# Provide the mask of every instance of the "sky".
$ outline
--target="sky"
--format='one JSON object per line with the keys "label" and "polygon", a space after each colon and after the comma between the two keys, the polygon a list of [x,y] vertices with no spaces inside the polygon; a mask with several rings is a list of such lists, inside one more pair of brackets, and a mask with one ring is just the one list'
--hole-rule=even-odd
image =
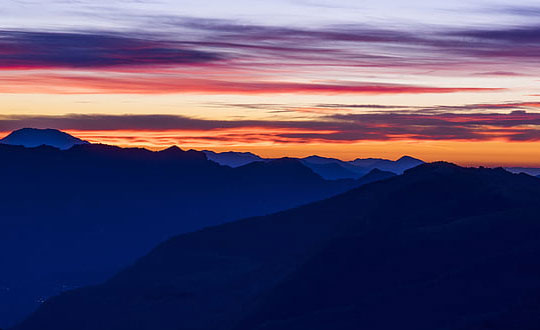
{"label": "sky", "polygon": [[175,144],[182,148],[251,151],[266,157],[323,155],[347,160],[370,157],[398,158],[407,154],[428,161],[445,160],[464,165],[510,166],[540,166],[540,6],[537,1],[497,1],[283,0],[264,1],[94,0],[6,0],[0,9],[0,136],[22,127],[57,128],[93,142],[158,149]]}

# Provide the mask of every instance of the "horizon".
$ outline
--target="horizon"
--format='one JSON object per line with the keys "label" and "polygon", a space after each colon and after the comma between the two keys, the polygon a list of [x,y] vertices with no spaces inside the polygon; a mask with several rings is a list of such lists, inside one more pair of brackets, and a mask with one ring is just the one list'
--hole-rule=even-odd
{"label": "horizon", "polygon": [[175,330],[179,329],[220,330],[396,330],[405,324],[413,330],[540,329],[540,202],[540,0],[361,0],[7,0],[0,6],[0,167],[4,189],[0,190],[0,330]]}
{"label": "horizon", "polygon": [[319,157],[335,159],[347,162],[351,162],[360,159],[377,159],[397,161],[403,158],[408,157],[428,163],[439,162],[447,162],[455,164],[459,166],[474,167],[481,167],[485,166],[494,168],[498,167],[515,168],[528,168],[535,169],[535,166],[519,165],[512,164],[508,165],[500,164],[462,164],[444,159],[430,160],[422,159],[410,154],[402,154],[393,158],[388,158],[365,155],[358,155],[348,159],[338,158],[330,155],[311,153],[308,151],[298,155],[284,154],[267,154],[263,153],[261,154],[253,152],[249,149],[245,150],[246,151],[229,149],[225,147],[221,150],[214,148],[194,148],[173,144],[166,146],[154,147],[131,145],[119,145],[104,143],[100,141],[89,141],[82,138],[69,132],[53,128],[41,128],[25,127],[3,134],[0,131],[0,144],[2,143],[1,140],[8,136],[12,133],[28,129],[33,130],[38,130],[42,131],[49,130],[66,133],[72,137],[77,138],[92,144],[101,144],[115,146],[122,148],[140,148],[152,151],[161,151],[169,148],[176,147],[186,151],[192,150],[197,151],[209,151],[219,153],[224,153],[228,152],[237,153],[250,153],[261,158],[266,159],[295,158],[301,159],[311,157]]}
{"label": "horizon", "polygon": [[288,156],[299,157],[314,153],[343,160],[360,156],[395,159],[406,153],[430,161],[445,160],[466,166],[540,166],[540,92],[538,58],[540,5],[533,0],[462,1],[444,3],[416,0],[402,4],[389,0],[369,0],[355,5],[346,0],[330,1],[234,1],[225,6],[217,0],[208,0],[205,5],[187,1],[180,4],[171,0],[135,3],[86,0],[68,3],[58,0],[47,2],[31,1],[8,2],[3,10],[6,17],[0,29],[0,100],[4,110],[0,118],[0,135],[21,127],[55,127],[92,142],[157,149],[175,145],[196,149],[250,152],[267,157]]}

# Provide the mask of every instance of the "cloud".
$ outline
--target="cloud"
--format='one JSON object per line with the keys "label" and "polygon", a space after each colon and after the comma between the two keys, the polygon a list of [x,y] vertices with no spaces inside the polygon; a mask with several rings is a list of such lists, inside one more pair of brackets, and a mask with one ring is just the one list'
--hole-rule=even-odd
{"label": "cloud", "polygon": [[[178,17],[153,17],[154,27],[146,31],[85,31],[65,32],[0,30],[0,80],[3,93],[131,93],[135,94],[180,93],[267,94],[278,93],[328,94],[399,94],[503,91],[489,86],[478,88],[460,88],[401,84],[365,83],[361,81],[333,82],[336,76],[343,76],[356,81],[354,73],[365,75],[370,72],[429,76],[435,71],[457,76],[496,76],[505,77],[535,74],[534,66],[540,56],[540,27],[535,25],[501,28],[464,28],[460,29],[395,27],[383,28],[358,24],[321,26],[309,28],[247,24],[239,21]],[[16,75],[23,70],[30,75]]]}
{"label": "cloud", "polygon": [[256,80],[248,81],[202,79],[190,78],[185,75],[155,74],[136,75],[131,73],[104,76],[100,75],[61,74],[20,74],[0,76],[0,93],[27,93],[38,90],[42,93],[61,94],[161,94],[184,93],[217,94],[241,94],[248,95],[271,94],[357,94],[368,95],[403,94],[438,94],[480,92],[491,92],[505,90],[500,88],[446,87],[421,86],[415,85],[339,82],[324,83],[268,81],[260,81]]}
{"label": "cloud", "polygon": [[335,114],[325,115],[315,119],[281,121],[259,120],[211,120],[169,115],[77,115],[55,116],[0,116],[0,131],[8,131],[23,127],[56,128],[70,131],[91,132],[99,132],[101,137],[120,137],[127,132],[134,136],[151,136],[155,139],[166,137],[169,139],[182,137],[186,141],[200,141],[254,143],[263,141],[271,143],[312,143],[364,141],[419,140],[465,140],[486,141],[496,139],[515,141],[540,141],[540,113],[530,113],[519,109],[505,113],[441,113],[433,114],[413,113],[394,111],[388,112],[353,114]]}
{"label": "cloud", "polygon": [[[444,70],[448,64],[458,67],[463,65],[464,56],[470,56],[469,61],[482,63],[482,56],[523,58],[538,56],[540,47],[538,46],[540,27],[535,25],[492,29],[448,29],[433,27],[422,30],[406,27],[384,28],[359,24],[332,25],[310,28],[248,24],[238,21],[182,17],[152,16],[152,27],[147,32],[135,31],[99,31],[65,32],[25,31],[6,30],[0,32],[0,68],[8,69],[27,68],[99,68],[121,66],[143,66],[196,64],[223,61],[224,66],[246,66],[255,71],[267,65],[297,65],[371,67],[398,67],[409,68],[434,67]],[[497,69],[486,72],[509,72]],[[506,43],[515,47],[500,47]],[[454,55],[440,57],[450,52]]]}
{"label": "cloud", "polygon": [[99,68],[108,68],[120,66],[147,66],[200,64],[222,60],[224,55],[212,52],[190,49],[172,40],[162,40],[154,38],[150,35],[119,35],[118,33],[74,32],[67,33],[51,32],[13,31],[0,31],[0,69],[39,69],[62,68],[78,69]]}

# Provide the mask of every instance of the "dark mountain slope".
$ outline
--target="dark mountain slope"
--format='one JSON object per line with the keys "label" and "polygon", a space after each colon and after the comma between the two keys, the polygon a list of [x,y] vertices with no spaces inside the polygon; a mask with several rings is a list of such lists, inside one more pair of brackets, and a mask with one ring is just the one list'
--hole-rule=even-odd
{"label": "dark mountain slope", "polygon": [[[540,289],[538,257],[540,257],[540,245],[537,241],[537,236],[540,232],[540,223],[536,215],[539,208],[465,219],[444,225],[426,227],[391,235],[377,235],[370,237],[343,237],[331,244],[265,298],[259,308],[240,329],[351,329],[366,328],[375,330],[400,328],[404,323],[417,329],[455,329],[465,325],[491,321],[498,313],[520,306],[522,300],[538,294]],[[517,224],[514,217],[520,218]]]}
{"label": "dark mountain slope", "polygon": [[68,149],[75,145],[88,144],[89,142],[79,139],[59,130],[51,129],[24,128],[19,130],[14,131],[4,138],[0,140],[0,144],[15,145],[29,147],[36,147],[44,145],[55,147],[62,150]]}
{"label": "dark mountain slope", "polygon": [[303,160],[303,163],[310,168],[316,173],[327,179],[335,180],[337,179],[358,178],[367,173],[363,170],[357,171],[353,171],[346,168],[340,163],[329,163],[321,164],[313,163]]}
{"label": "dark mountain slope", "polygon": [[354,180],[326,181],[296,160],[278,160],[262,165],[254,164],[248,167],[232,169],[207,160],[202,152],[184,151],[176,147],[157,152],[140,149],[125,149],[111,146],[87,144],[75,146],[66,151],[50,147],[27,148],[0,144],[0,178],[2,185],[0,192],[0,301],[0,326],[4,327],[38,306],[40,301],[66,289],[99,282],[147,252],[158,243],[178,234],[248,216],[262,215],[329,197],[357,186]]}
{"label": "dark mountain slope", "polygon": [[513,175],[501,169],[467,169],[444,163],[421,165],[403,175],[367,185],[334,198],[269,216],[244,220],[173,238],[103,285],[72,291],[50,300],[17,329],[251,329],[397,329],[404,324],[413,329],[456,329],[481,321],[507,317],[504,313],[518,308],[520,301],[534,302],[536,289],[540,287],[538,260],[540,225],[537,219],[540,197],[540,181],[527,175]]}
{"label": "dark mountain slope", "polygon": [[392,172],[382,171],[378,169],[374,169],[359,179],[358,180],[359,185],[363,185],[391,178],[396,176],[396,174]]}

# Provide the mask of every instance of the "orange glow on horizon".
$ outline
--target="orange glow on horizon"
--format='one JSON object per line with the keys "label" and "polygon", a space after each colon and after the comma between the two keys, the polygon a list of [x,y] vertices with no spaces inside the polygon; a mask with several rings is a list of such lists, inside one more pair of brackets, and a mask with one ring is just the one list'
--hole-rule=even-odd
{"label": "orange glow on horizon", "polygon": [[[117,145],[123,147],[142,147],[154,150],[160,150],[175,144],[184,149],[209,150],[220,152],[229,151],[252,152],[261,156],[270,158],[287,157],[304,157],[316,154],[322,156],[350,160],[373,157],[378,158],[397,159],[405,155],[416,157],[428,162],[444,160],[464,166],[509,166],[540,167],[540,142],[511,142],[502,140],[484,141],[423,141],[411,140],[344,142],[336,143],[317,141],[311,141],[304,143],[271,141],[267,135],[277,131],[265,128],[252,133],[261,135],[258,142],[247,142],[233,139],[224,141],[219,139],[220,135],[230,135],[232,130],[211,131],[216,139],[208,140],[197,139],[208,136],[209,131],[69,131],[66,132],[94,143],[101,143]],[[244,128],[242,132],[235,131],[245,136],[246,132]]]}
{"label": "orange glow on horizon", "polygon": [[[244,129],[226,129],[207,131],[131,131],[123,130],[101,131],[86,131],[64,130],[69,134],[91,142],[115,145],[122,147],[140,147],[152,150],[159,150],[176,145],[186,150],[191,149],[199,150],[251,152],[266,158],[295,157],[305,157],[313,155],[336,158],[344,160],[353,160],[357,158],[374,158],[397,159],[405,155],[418,158],[427,162],[442,161],[449,161],[463,166],[514,167],[540,167],[540,142],[520,142],[499,140],[485,141],[464,141],[404,140],[345,142],[307,141],[303,143],[272,140],[272,134],[283,133],[283,129],[260,128],[255,131]],[[6,136],[10,132],[0,132],[0,137]],[[209,139],[209,131],[212,135]]]}

